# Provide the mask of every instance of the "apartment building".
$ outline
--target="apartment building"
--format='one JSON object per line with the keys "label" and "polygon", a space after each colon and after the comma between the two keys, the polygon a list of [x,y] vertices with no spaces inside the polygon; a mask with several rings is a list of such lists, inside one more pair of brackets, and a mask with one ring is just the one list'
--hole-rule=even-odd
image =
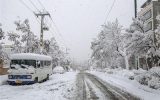
{"label": "apartment building", "polygon": [[158,22],[157,23],[156,17],[159,13],[160,15],[160,0],[147,0],[141,7],[141,9],[138,13],[138,17],[139,17],[143,18],[145,24],[146,22],[147,26],[145,29],[145,31],[154,30],[158,27],[157,26]]}
{"label": "apartment building", "polygon": [[[157,28],[158,22],[156,19],[157,15],[159,15],[160,13],[160,0],[147,0],[141,7],[140,11],[138,13],[138,17],[141,18],[142,18],[142,19],[147,26],[146,25],[145,30],[146,32],[150,30],[154,30],[153,31]],[[138,57],[137,55],[135,59],[136,61],[136,66],[139,68],[145,69],[149,69],[153,66],[151,60],[151,58],[147,57],[145,56],[147,55],[138,55]]]}

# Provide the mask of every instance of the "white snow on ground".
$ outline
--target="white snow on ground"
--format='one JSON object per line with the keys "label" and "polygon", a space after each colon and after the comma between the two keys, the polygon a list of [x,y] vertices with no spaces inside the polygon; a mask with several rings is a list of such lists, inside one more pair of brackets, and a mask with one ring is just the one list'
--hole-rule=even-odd
{"label": "white snow on ground", "polygon": [[89,79],[85,78],[86,82],[90,84],[89,85],[93,88],[93,90],[98,98],[100,99],[98,100],[105,100],[105,96],[104,93],[102,93],[100,89],[96,87],[94,83],[92,83]]}
{"label": "white snow on ground", "polygon": [[[64,74],[52,74],[54,75],[50,76],[50,80],[47,81],[42,83],[37,83],[32,85],[28,85],[12,86],[5,84],[7,85],[1,84],[0,87],[0,100],[69,100],[73,95],[75,87],[75,84],[77,72],[67,72]],[[5,80],[5,76],[4,75],[2,79]],[[2,81],[1,79],[0,81]]]}
{"label": "white snow on ground", "polygon": [[[6,75],[1,75],[0,78],[0,85],[6,84],[6,83],[8,76]],[[0,91],[1,91],[1,90],[0,89]]]}
{"label": "white snow on ground", "polygon": [[[113,74],[110,74],[102,72],[95,71],[91,71],[90,73],[95,75],[104,81],[105,81],[113,85],[118,87],[123,90],[133,94],[145,100],[160,100],[160,90],[155,90],[150,88],[146,86],[144,86],[140,84],[136,81],[134,80],[130,80],[126,77],[124,76],[126,75],[115,74],[111,73]],[[121,74],[123,74],[122,72]]]}

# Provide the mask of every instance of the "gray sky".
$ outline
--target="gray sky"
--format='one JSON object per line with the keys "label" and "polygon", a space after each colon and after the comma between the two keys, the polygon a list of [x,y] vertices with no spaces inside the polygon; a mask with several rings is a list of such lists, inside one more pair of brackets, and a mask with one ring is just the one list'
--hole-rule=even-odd
{"label": "gray sky", "polygon": [[[83,61],[89,59],[91,52],[90,47],[90,43],[97,35],[100,32],[101,26],[104,22],[108,12],[113,2],[113,0],[40,0],[51,15],[56,25],[59,30],[60,34],[59,35],[57,30],[50,20],[50,19],[46,17],[46,21],[48,26],[52,26],[53,28],[49,31],[44,33],[44,39],[48,39],[54,36],[59,44],[60,44],[62,48],[66,48],[65,47],[69,48],[69,52],[71,57],[78,61]],[[15,20],[28,18],[30,21],[32,30],[33,30],[38,37],[40,30],[40,26],[33,13],[23,5],[20,1],[21,0],[0,0],[0,21],[3,25],[4,30],[6,31],[10,31],[15,30],[15,26],[13,23]],[[125,27],[128,27],[131,22],[134,15],[134,0],[116,0],[115,4],[107,20],[108,21],[113,21],[117,18],[121,24]],[[36,10],[29,0],[24,0],[22,1],[30,7],[33,11],[37,11]],[[35,4],[38,9],[42,9],[42,6],[39,4],[38,0],[33,0],[31,1]],[[137,0],[138,2],[138,7],[146,0]]]}

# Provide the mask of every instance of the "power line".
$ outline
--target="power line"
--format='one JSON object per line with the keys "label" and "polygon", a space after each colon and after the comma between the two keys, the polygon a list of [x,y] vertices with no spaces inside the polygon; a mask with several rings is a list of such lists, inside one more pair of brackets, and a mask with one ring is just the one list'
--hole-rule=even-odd
{"label": "power line", "polygon": [[[47,11],[47,10],[43,4],[40,0],[38,0],[39,4],[41,5],[43,9]],[[55,10],[54,6],[53,9]],[[52,5],[53,7],[53,4]]]}
{"label": "power line", "polygon": [[36,10],[40,12],[40,11],[36,6],[31,0],[29,0],[30,2],[34,7],[35,9],[36,7]]}
{"label": "power line", "polygon": [[24,4],[26,3],[22,0],[19,0],[21,4],[25,6],[27,9],[33,13],[35,12],[28,6],[26,5],[28,4]]}
{"label": "power line", "polygon": [[62,38],[62,35],[59,30],[52,18],[50,15],[50,18],[53,24],[58,32],[58,33]]}
{"label": "power line", "polygon": [[105,24],[109,16],[109,15],[111,12],[113,8],[116,1],[117,0],[114,0],[110,9],[109,12],[108,12],[106,17],[104,23]]}
{"label": "power line", "polygon": [[41,5],[43,9],[47,11],[43,5],[40,0],[38,0],[39,4]]}
{"label": "power line", "polygon": [[36,19],[37,21],[40,25],[40,19],[39,21],[37,17]]}
{"label": "power line", "polygon": [[[23,5],[30,11],[34,14],[36,14],[34,12],[23,0],[19,0],[22,5]],[[40,23],[40,22],[36,17],[37,22]]]}
{"label": "power line", "polygon": [[[50,17],[51,21],[55,27],[57,31],[58,32],[55,31],[61,38],[63,41],[66,48],[68,48],[68,47],[65,40],[59,30],[56,24],[53,20],[51,16]],[[51,28],[54,32],[54,29],[51,25]]]}
{"label": "power line", "polygon": [[[58,33],[60,37],[61,37],[64,42],[64,44],[67,48],[68,47],[65,43],[65,40],[59,30],[52,18],[50,15],[50,17],[51,21],[55,27],[57,31],[58,32],[55,31],[57,33]],[[28,4],[24,4],[26,3],[22,1],[24,0],[19,0],[24,6],[34,14],[36,13],[28,6],[26,5]],[[34,7],[35,9],[36,7],[36,10],[40,12],[40,11],[36,6],[31,0],[29,0],[30,2]],[[41,4],[40,0],[38,0],[38,1],[42,7],[42,9],[43,7],[45,11],[46,10],[42,3]],[[51,26],[52,32],[54,33],[54,28]],[[39,23],[41,22],[36,18],[36,19],[38,22]],[[47,23],[48,25],[48,22]]]}
{"label": "power line", "polygon": [[40,15],[41,19],[41,28],[40,41],[40,45],[42,48],[43,44],[43,32],[44,30],[48,30],[48,28],[44,27],[44,18],[45,16],[49,16],[51,15],[47,12],[41,12],[39,13],[35,13],[35,14],[38,18]]}
{"label": "power line", "polygon": [[[61,37],[64,42],[64,45],[67,47],[65,43],[65,40],[59,30],[52,18],[53,17],[49,16],[51,20],[51,21],[55,27],[57,31],[58,32],[55,31],[57,33],[58,33],[60,37]],[[41,2],[42,1],[38,0],[39,3],[45,11],[47,11],[45,7]],[[54,33],[54,29],[52,26],[52,24],[50,27]],[[47,24],[49,23],[47,22],[46,22]]]}
{"label": "power line", "polygon": [[[60,32],[54,21],[53,21],[52,17],[50,16],[50,18],[54,26],[54,25],[59,35],[60,35],[60,37],[64,40],[61,33]],[[39,3],[42,6],[43,9],[47,11],[44,5],[41,2],[40,0],[38,0]],[[51,27],[52,27],[52,26]],[[53,28],[52,28],[53,29]]]}
{"label": "power line", "polygon": [[[51,16],[50,17],[50,18],[58,33],[63,40],[64,40],[61,33],[60,32],[58,28],[53,20]],[[43,9],[47,11],[45,7],[41,2],[42,1],[38,0],[39,4],[41,5]],[[52,27],[52,26],[50,27],[54,30]]]}

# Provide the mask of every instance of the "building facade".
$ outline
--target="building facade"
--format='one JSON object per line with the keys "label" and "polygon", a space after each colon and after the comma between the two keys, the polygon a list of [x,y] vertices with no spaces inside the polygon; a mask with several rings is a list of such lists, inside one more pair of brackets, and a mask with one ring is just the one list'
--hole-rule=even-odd
{"label": "building facade", "polygon": [[3,45],[3,51],[5,51],[5,53],[9,54],[8,55],[12,54],[12,45]]}
{"label": "building facade", "polygon": [[156,19],[157,15],[159,15],[160,13],[160,0],[147,0],[141,7],[141,9],[138,13],[138,17],[141,17],[143,20],[146,25],[147,23],[147,28],[146,26],[145,31],[154,30],[157,28],[158,22]]}
{"label": "building facade", "polygon": [[[154,31],[157,27],[158,25],[158,21],[156,19],[157,15],[159,15],[160,13],[160,0],[147,0],[141,7],[141,9],[138,13],[138,18],[141,18],[144,22],[144,24],[146,24],[145,30],[144,31],[146,32],[150,30]],[[142,56],[138,56],[137,59],[138,59],[137,62],[137,67],[140,68],[145,69],[149,69],[153,66],[152,63],[151,58],[145,56],[148,56],[146,55],[140,55]],[[155,38],[155,34],[153,34],[154,36]]]}

